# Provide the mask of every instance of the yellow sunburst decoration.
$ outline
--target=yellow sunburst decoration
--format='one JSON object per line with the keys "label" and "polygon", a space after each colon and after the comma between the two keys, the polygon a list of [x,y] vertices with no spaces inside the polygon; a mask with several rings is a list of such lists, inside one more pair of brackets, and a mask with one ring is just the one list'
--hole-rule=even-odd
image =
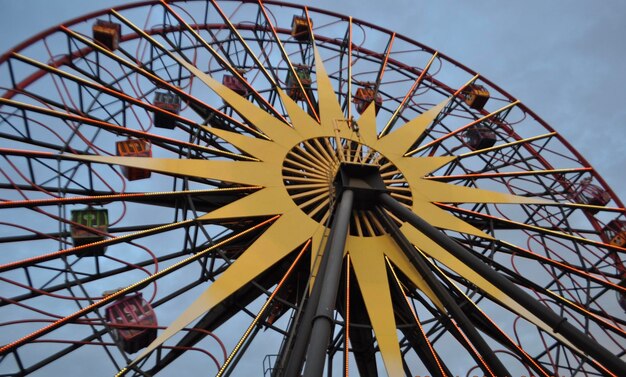
{"label": "yellow sunburst decoration", "polygon": [[[77,159],[139,168],[167,174],[216,180],[261,188],[253,193],[203,216],[197,220],[231,219],[260,216],[281,215],[278,219],[148,347],[136,358],[137,362],[200,316],[218,305],[310,239],[312,251],[323,250],[323,235],[332,212],[334,197],[333,180],[340,164],[344,162],[377,165],[389,194],[435,227],[486,238],[492,237],[439,207],[434,203],[547,203],[541,200],[437,182],[424,178],[430,173],[453,161],[456,157],[414,157],[405,155],[416,138],[425,131],[449,100],[444,101],[390,133],[380,137],[376,132],[375,106],[369,106],[358,120],[346,119],[318,53],[315,48],[317,90],[320,119],[319,123],[279,88],[280,97],[290,119],[288,125],[226,87],[181,58],[175,59],[214,91],[264,137],[250,136],[209,127],[204,129],[252,157],[257,161],[190,160],[93,156],[73,156]],[[371,210],[354,209],[349,234],[344,253],[349,254],[388,376],[404,376],[386,266],[386,259],[405,275],[441,310],[445,309],[403,252],[395,243]],[[410,225],[400,222],[400,230],[422,252],[450,268],[506,307],[550,332],[550,328],[509,297],[497,287]],[[313,270],[316,255],[311,252]]]}

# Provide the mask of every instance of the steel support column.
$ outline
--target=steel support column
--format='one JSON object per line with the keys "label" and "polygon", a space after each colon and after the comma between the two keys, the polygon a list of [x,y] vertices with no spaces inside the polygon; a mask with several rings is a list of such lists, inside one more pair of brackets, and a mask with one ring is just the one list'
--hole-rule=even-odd
{"label": "steel support column", "polygon": [[354,197],[352,190],[346,189],[342,194],[331,230],[332,238],[328,241],[330,245],[327,249],[328,259],[321,287],[321,291],[315,315],[313,319],[309,345],[306,356],[306,361],[303,377],[321,377],[324,369],[326,352],[332,331],[333,315],[342,269],[343,257]]}
{"label": "steel support column", "polygon": [[404,252],[435,294],[441,301],[451,316],[458,324],[472,344],[474,346],[489,369],[483,368],[485,375],[504,376],[512,376],[498,358],[492,349],[477,331],[474,325],[454,299],[450,293],[432,271],[424,258],[415,248],[386,213],[381,208],[377,207],[377,213],[383,223],[387,228],[395,242]]}
{"label": "steel support column", "polygon": [[424,234],[493,284],[499,287],[502,291],[552,328],[554,332],[562,335],[576,347],[598,362],[613,373],[620,376],[626,376],[626,363],[602,346],[592,338],[588,336],[547,307],[536,300],[512,282],[489,266],[459,244],[402,205],[386,193],[379,194],[379,199],[383,205],[401,219],[407,222]]}
{"label": "steel support column", "polygon": [[324,279],[324,275],[328,261],[329,249],[334,235],[332,223],[331,229],[318,269],[317,275],[309,296],[306,301],[304,311],[301,318],[295,319],[296,323],[292,324],[289,333],[289,337],[295,337],[294,345],[291,348],[287,345],[278,359],[275,366],[276,372],[271,375],[274,377],[299,377],[303,365],[311,331],[313,319],[317,310],[317,305],[321,292]]}

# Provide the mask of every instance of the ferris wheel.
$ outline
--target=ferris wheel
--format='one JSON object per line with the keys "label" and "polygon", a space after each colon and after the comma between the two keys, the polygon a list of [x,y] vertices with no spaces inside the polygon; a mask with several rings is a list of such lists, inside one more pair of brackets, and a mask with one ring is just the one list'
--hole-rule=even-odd
{"label": "ferris wheel", "polygon": [[560,134],[503,89],[439,51],[373,24],[323,10],[275,1],[206,0],[198,1],[146,1],[90,14],[39,34],[0,57],[0,375],[66,375],[92,373],[115,375],[319,376],[348,375],[622,376],[626,374],[626,270],[622,261],[626,246],[626,210],[602,178]]}

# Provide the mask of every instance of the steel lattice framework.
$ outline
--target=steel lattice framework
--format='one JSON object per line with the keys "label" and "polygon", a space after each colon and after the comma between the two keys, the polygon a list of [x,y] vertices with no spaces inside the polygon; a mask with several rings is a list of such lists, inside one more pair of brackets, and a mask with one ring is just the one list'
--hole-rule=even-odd
{"label": "steel lattice framework", "polygon": [[[446,376],[482,373],[486,375],[626,375],[624,356],[626,348],[626,273],[622,260],[626,222],[624,206],[598,174],[555,130],[497,85],[436,50],[376,25],[323,10],[273,1],[145,1],[87,15],[37,35],[0,57],[0,319],[0,375],[68,374],[67,366],[89,360],[89,368],[139,376],[193,374],[297,376],[339,375]],[[140,292],[159,323],[114,322],[112,308]],[[158,331],[134,356],[120,333],[144,334]],[[99,38],[93,25],[105,29],[120,40]],[[107,223],[95,225],[97,215]]]}

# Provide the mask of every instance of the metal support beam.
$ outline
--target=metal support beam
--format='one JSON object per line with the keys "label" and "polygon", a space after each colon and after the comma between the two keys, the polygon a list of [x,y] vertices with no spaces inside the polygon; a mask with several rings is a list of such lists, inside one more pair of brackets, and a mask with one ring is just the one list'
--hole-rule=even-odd
{"label": "metal support beam", "polygon": [[326,351],[328,347],[333,325],[333,315],[342,269],[343,256],[354,198],[353,190],[345,189],[342,194],[331,230],[333,236],[329,241],[330,245],[327,249],[328,259],[321,287],[321,292],[315,315],[313,319],[310,339],[303,377],[321,377],[324,369]]}
{"label": "metal support beam", "polygon": [[[302,318],[298,320],[297,328],[294,329],[297,334],[295,340],[295,342],[291,350],[285,348],[284,352],[290,353],[286,360],[282,360],[277,361],[277,367],[279,370],[285,361],[287,363],[283,374],[278,370],[278,376],[293,377],[299,377],[303,366],[311,332],[312,325],[316,314],[320,297],[325,279],[330,252],[333,242],[338,233],[336,225],[338,222],[338,214],[341,208],[338,207],[327,241],[314,284],[311,290]],[[283,359],[283,354],[278,358]]]}
{"label": "metal support beam", "polygon": [[487,367],[482,366],[485,375],[504,376],[511,376],[507,369],[497,357],[495,353],[478,332],[476,328],[457,303],[447,289],[435,275],[424,258],[415,248],[399,229],[398,227],[391,219],[381,208],[377,207],[377,214],[387,228],[395,242],[404,252],[435,294],[441,301],[450,315],[454,319],[481,356]]}
{"label": "metal support beam", "polygon": [[[304,312],[301,318],[295,317],[290,327],[288,335],[290,339],[295,339],[294,347],[290,347],[291,340],[288,340],[277,359],[272,377],[299,377],[305,359],[305,355],[308,345],[312,324],[317,308],[324,278],[324,274],[328,260],[328,250],[330,246],[330,241],[334,235],[332,231],[328,237],[327,243],[324,249],[314,284],[304,306]],[[317,251],[311,250],[312,253]]]}
{"label": "metal support beam", "polygon": [[576,347],[581,350],[613,373],[620,376],[626,376],[626,363],[601,345],[571,324],[567,320],[536,300],[512,282],[493,269],[459,244],[402,205],[386,193],[378,195],[383,205],[401,219],[407,222],[424,234],[493,284],[497,286],[506,294],[528,310],[534,315],[550,326],[554,332],[562,335]]}
{"label": "metal support beam", "polygon": [[[332,234],[330,234],[326,248],[322,257],[315,282],[305,305],[304,313],[300,319],[295,319],[289,332],[289,336],[295,338],[295,342],[292,348],[286,345],[279,356],[274,369],[276,372],[271,375],[274,377],[299,377],[303,365],[311,330],[312,323],[316,312],[322,287],[322,282],[324,279],[323,274],[328,261],[328,248]],[[283,373],[283,365],[285,365]]]}

